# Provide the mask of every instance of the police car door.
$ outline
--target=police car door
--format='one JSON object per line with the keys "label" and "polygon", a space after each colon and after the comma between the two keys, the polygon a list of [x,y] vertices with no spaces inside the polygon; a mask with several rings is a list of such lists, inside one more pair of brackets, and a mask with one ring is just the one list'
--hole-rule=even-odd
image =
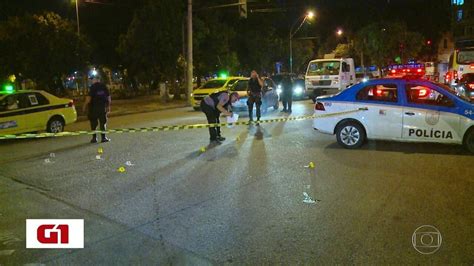
{"label": "police car door", "polygon": [[403,108],[399,97],[398,96],[400,91],[396,82],[388,82],[384,83],[368,84],[358,91],[356,95],[357,106],[363,110],[360,114],[367,130],[368,138],[385,139],[401,139],[402,129],[402,114]]}
{"label": "police car door", "polygon": [[463,137],[459,135],[460,121],[460,117],[456,112],[457,108],[454,101],[448,93],[437,87],[427,83],[408,82],[405,86],[406,103],[403,112],[403,139],[413,141],[439,142],[450,143],[460,143]]}

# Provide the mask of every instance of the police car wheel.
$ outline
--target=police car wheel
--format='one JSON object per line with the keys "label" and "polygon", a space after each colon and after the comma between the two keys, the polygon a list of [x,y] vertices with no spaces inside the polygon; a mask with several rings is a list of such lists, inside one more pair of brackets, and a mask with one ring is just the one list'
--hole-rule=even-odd
{"label": "police car wheel", "polygon": [[65,124],[63,120],[59,118],[51,118],[47,125],[47,132],[52,133],[59,133],[64,131],[64,128]]}
{"label": "police car wheel", "polygon": [[366,137],[365,132],[362,126],[358,123],[349,121],[350,122],[344,122],[343,124],[339,125],[336,131],[336,135],[338,143],[345,148],[352,149],[358,148],[363,145]]}
{"label": "police car wheel", "polygon": [[474,153],[474,129],[471,129],[467,134],[465,140],[465,147],[472,153]]}

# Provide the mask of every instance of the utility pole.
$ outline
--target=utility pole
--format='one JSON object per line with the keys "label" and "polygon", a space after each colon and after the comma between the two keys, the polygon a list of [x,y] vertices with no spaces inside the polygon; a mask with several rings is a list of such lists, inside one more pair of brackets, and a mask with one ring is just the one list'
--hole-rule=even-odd
{"label": "utility pole", "polygon": [[186,79],[187,89],[187,96],[188,102],[191,106],[191,95],[193,91],[193,38],[192,17],[192,0],[188,0],[188,8],[187,21],[188,19],[187,28],[187,57],[186,61],[187,71]]}
{"label": "utility pole", "polygon": [[77,27],[77,33],[79,37],[80,35],[80,26],[79,11],[79,0],[77,0],[75,1],[76,7],[76,11]]}

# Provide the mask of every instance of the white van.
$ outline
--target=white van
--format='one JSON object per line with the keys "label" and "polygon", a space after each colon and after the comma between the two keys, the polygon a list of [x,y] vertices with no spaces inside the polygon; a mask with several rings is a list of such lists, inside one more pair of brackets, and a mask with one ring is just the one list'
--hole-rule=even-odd
{"label": "white van", "polygon": [[314,101],[317,96],[328,94],[334,94],[356,83],[356,79],[354,61],[352,58],[342,58],[338,59],[317,59],[309,62],[305,78],[305,83],[308,96]]}

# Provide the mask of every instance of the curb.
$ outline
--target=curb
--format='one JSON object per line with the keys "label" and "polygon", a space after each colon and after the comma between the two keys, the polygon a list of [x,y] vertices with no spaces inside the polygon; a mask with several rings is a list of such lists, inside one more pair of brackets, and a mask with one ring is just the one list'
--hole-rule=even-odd
{"label": "curb", "polygon": [[[144,113],[158,112],[163,111],[181,108],[187,107],[191,107],[190,106],[186,104],[186,105],[175,106],[167,108],[157,109],[157,110],[137,111],[131,111],[119,113],[113,113],[113,112],[107,117],[118,117],[128,115]],[[81,122],[86,121],[88,120],[87,115],[80,115],[82,116],[78,116],[76,122]]]}

